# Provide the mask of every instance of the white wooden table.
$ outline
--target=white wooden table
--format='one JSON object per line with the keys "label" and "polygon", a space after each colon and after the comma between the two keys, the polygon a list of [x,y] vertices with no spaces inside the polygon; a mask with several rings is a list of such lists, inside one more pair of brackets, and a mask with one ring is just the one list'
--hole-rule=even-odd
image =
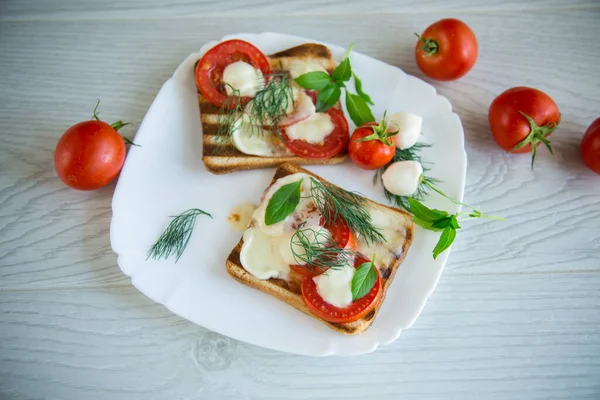
{"label": "white wooden table", "polygon": [[[597,0],[571,1],[384,0],[378,3],[360,0],[263,1],[252,6],[249,1],[73,0],[0,0],[0,399],[457,399],[600,399],[600,177],[586,170],[579,158],[579,141],[585,129],[600,113],[600,4]],[[96,99],[101,99],[101,116],[109,120],[126,119],[135,123],[123,131],[132,136],[156,93],[183,58],[206,42],[234,32],[269,30],[316,38],[345,46],[354,40],[356,50],[400,67],[421,78],[413,58],[414,33],[442,17],[458,17],[471,26],[479,39],[480,55],[473,72],[457,82],[434,84],[450,100],[464,123],[469,164],[465,199],[491,213],[508,217],[505,223],[474,222],[460,233],[438,287],[418,321],[393,344],[361,357],[312,359],[273,352],[224,338],[171,314],[136,291],[117,267],[109,242],[110,203],[114,185],[91,193],[68,190],[56,177],[52,159],[56,141],[67,126],[89,117]],[[559,157],[553,158],[541,150],[534,172],[529,169],[529,156],[508,155],[496,147],[487,126],[487,110],[492,99],[504,89],[524,84],[544,90],[558,102],[564,120],[553,138]]]}

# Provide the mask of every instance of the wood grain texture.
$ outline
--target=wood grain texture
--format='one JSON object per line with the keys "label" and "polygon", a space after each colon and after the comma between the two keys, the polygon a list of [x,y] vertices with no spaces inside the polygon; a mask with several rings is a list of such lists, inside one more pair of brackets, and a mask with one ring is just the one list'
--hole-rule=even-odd
{"label": "wood grain texture", "polygon": [[[600,179],[583,167],[578,154],[581,135],[600,110],[600,40],[600,10],[597,2],[471,2],[411,1],[383,2],[376,9],[367,2],[305,2],[306,6],[264,3],[250,9],[245,2],[173,2],[168,5],[157,0],[117,1],[0,1],[0,275],[0,398],[18,399],[332,399],[336,398],[525,399],[600,399]],[[370,355],[353,358],[312,359],[285,355],[231,341],[184,321],[138,294],[115,264],[109,241],[110,203],[114,185],[95,192],[76,192],[64,187],[55,175],[51,152],[66,126],[89,117],[97,97],[101,99],[101,116],[110,121],[123,119],[134,122],[122,132],[132,137],[157,91],[185,56],[207,42],[228,33],[274,31],[315,38],[344,46],[355,40],[356,50],[400,67],[421,78],[413,58],[414,36],[433,21],[448,16],[463,19],[477,34],[481,52],[474,70],[460,81],[434,84],[440,93],[449,98],[464,124],[469,162],[465,200],[490,213],[507,217],[506,223],[471,222],[460,233],[439,286],[419,320],[399,341]],[[553,140],[559,155],[555,160],[541,150],[535,171],[530,171],[528,156],[508,155],[496,147],[487,128],[487,109],[495,95],[515,85],[531,85],[547,92],[558,102],[563,121]],[[287,19],[272,19],[265,15],[291,14]],[[316,7],[325,7],[322,15],[310,15]],[[233,9],[234,18],[222,13]]]}
{"label": "wood grain texture", "polygon": [[52,292],[19,291],[0,297],[0,397],[71,399],[206,399],[210,400],[245,399],[397,399],[401,393],[403,399],[597,399],[600,392],[599,370],[600,296],[598,275],[585,274],[558,274],[550,276],[455,277],[448,273],[440,283],[423,314],[412,329],[404,331],[400,340],[369,355],[350,358],[312,358],[286,355],[237,342],[207,331],[173,315],[136,292],[134,288],[87,290],[56,290]]}

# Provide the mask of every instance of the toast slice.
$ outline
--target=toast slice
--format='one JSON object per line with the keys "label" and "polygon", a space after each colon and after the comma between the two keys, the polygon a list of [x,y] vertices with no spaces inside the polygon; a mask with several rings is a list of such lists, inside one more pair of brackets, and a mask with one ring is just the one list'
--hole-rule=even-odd
{"label": "toast slice", "polygon": [[[382,281],[382,297],[375,309],[358,321],[343,324],[327,322],[313,315],[306,306],[302,298],[300,287],[302,276],[291,270],[289,280],[276,279],[260,280],[245,270],[240,261],[240,253],[243,243],[243,238],[239,241],[226,260],[226,270],[235,280],[273,296],[289,304],[298,310],[318,319],[331,328],[340,333],[348,335],[355,335],[364,332],[373,322],[384,301],[386,293],[394,277],[397,270],[404,259],[413,240],[414,226],[410,214],[395,208],[380,204],[367,199],[369,206],[384,212],[397,220],[405,232],[404,241],[401,246],[400,256],[394,256],[386,266],[378,266]],[[287,163],[282,165],[276,170],[272,183],[284,176],[300,172],[308,174],[323,182],[328,182],[297,165]]]}
{"label": "toast slice", "polygon": [[[215,135],[218,129],[218,118],[219,108],[209,103],[198,91],[198,97],[203,135],[203,143],[202,160],[207,170],[214,174],[224,174],[239,170],[246,170],[272,167],[287,163],[310,165],[335,164],[343,162],[346,157],[345,153],[326,159],[307,159],[296,156],[286,151],[285,147],[277,137],[272,138],[276,146],[282,149],[281,155],[271,157],[248,155],[237,150],[230,141],[224,144],[215,144]],[[270,64],[273,69],[280,69],[282,66],[285,71],[287,65],[295,60],[303,60],[321,64],[322,67],[330,73],[336,68],[331,52],[327,47],[319,44],[307,43],[268,56]],[[338,102],[337,108],[341,107]]]}

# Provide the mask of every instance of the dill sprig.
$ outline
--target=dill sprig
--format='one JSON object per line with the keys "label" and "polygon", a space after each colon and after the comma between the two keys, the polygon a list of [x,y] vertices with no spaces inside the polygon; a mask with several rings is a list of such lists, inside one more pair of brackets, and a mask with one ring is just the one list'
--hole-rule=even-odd
{"label": "dill sprig", "polygon": [[386,241],[384,236],[373,224],[371,216],[366,208],[367,200],[356,193],[347,191],[341,188],[331,184],[323,183],[314,178],[310,178],[311,182],[310,190],[316,206],[323,217],[330,223],[335,224],[344,219],[351,232],[355,233],[359,237],[363,237],[367,243],[380,244]]}
{"label": "dill sprig", "polygon": [[173,219],[154,245],[149,250],[147,254],[147,258],[152,258],[156,260],[166,259],[172,255],[176,255],[176,263],[183,253],[189,241],[196,222],[196,218],[200,215],[206,215],[212,218],[212,215],[202,210],[196,208],[192,208],[177,216],[172,216]]}
{"label": "dill sprig", "polygon": [[408,199],[411,197],[417,200],[422,201],[429,191],[430,187],[427,183],[434,184],[439,183],[440,181],[425,174],[431,169],[427,167],[427,162],[424,162],[420,153],[423,148],[431,147],[431,144],[417,143],[410,148],[406,149],[400,149],[396,148],[394,156],[389,163],[377,170],[373,178],[373,184],[376,184],[379,179],[380,181],[382,175],[392,163],[399,161],[417,161],[423,166],[423,178],[416,191],[412,196],[399,196],[390,192],[384,187],[384,193],[387,200],[393,204],[410,212],[410,205]]}
{"label": "dill sprig", "polygon": [[274,73],[263,77],[268,82],[263,88],[259,89],[254,97],[250,102],[244,103],[239,91],[230,86],[232,93],[227,98],[219,110],[217,120],[216,144],[222,149],[231,142],[231,136],[237,125],[247,120],[251,134],[263,134],[265,129],[279,135],[279,122],[286,116],[288,108],[293,99],[293,92],[289,77],[286,73]]}
{"label": "dill sprig", "polygon": [[[299,266],[305,267],[313,272],[323,272],[329,269],[338,269],[348,265],[356,253],[352,250],[338,247],[329,232],[323,229],[304,228],[306,222],[303,222],[294,233],[290,241],[291,250],[295,260]],[[303,251],[296,251],[299,247]]]}

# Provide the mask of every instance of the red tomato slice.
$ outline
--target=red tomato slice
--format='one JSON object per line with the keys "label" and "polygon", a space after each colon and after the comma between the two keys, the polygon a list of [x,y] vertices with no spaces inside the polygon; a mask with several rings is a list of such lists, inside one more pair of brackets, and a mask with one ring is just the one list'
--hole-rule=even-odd
{"label": "red tomato slice", "polygon": [[[323,217],[320,219],[320,225],[326,228],[331,234],[333,239],[338,247],[356,250],[356,237],[350,230],[346,222],[342,220],[341,222],[334,225],[327,223]],[[319,266],[295,265],[290,265],[290,269],[299,274],[311,278],[321,274],[327,270],[324,268],[319,268]]]}
{"label": "red tomato slice", "polygon": [[323,144],[312,144],[302,140],[290,140],[283,129],[281,135],[286,146],[295,154],[302,158],[317,159],[329,158],[336,155],[347,147],[349,131],[347,119],[342,112],[335,108],[331,108],[325,112],[330,116],[335,127],[332,133],[326,137]]}
{"label": "red tomato slice", "polygon": [[[332,305],[324,301],[317,291],[316,285],[313,279],[308,277],[304,278],[301,285],[302,297],[309,310],[316,316],[329,322],[336,323],[347,323],[356,321],[362,318],[375,308],[381,298],[382,292],[381,278],[377,269],[377,279],[374,286],[368,294],[361,298],[355,301],[347,307],[341,308]],[[355,261],[355,268],[370,260],[362,256],[358,256]]]}
{"label": "red tomato slice", "polygon": [[[271,73],[270,65],[266,56],[257,48],[253,45],[243,40],[229,40],[218,44],[205,53],[196,66],[196,83],[198,88],[202,94],[209,102],[218,107],[224,106],[228,97],[222,82],[223,71],[227,65],[237,61],[243,61],[251,65],[260,70],[265,77]],[[242,104],[246,103],[252,98],[248,97],[241,97]],[[236,102],[230,101],[226,103],[230,103],[232,108]]]}

